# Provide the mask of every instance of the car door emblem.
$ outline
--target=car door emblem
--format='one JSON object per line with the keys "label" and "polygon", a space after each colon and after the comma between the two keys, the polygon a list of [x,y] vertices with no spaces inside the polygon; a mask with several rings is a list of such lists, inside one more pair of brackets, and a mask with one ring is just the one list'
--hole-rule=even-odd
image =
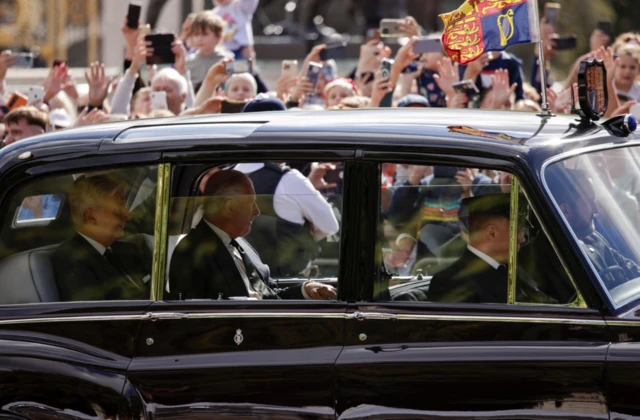
{"label": "car door emblem", "polygon": [[243,342],[244,338],[242,334],[242,330],[241,329],[237,329],[234,338],[234,342],[238,345],[239,345]]}

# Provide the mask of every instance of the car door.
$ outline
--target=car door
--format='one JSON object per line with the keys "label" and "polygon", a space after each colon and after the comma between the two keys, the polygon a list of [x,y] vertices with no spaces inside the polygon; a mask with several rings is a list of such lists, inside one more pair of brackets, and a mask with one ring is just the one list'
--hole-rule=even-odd
{"label": "car door", "polygon": [[[159,158],[159,154],[146,155],[130,153],[125,156],[112,156],[111,160],[83,155],[75,158],[39,161],[35,159],[18,169],[6,172],[0,181],[3,193],[1,209],[0,255],[0,418],[138,418],[141,414],[122,393],[126,380],[126,371],[131,361],[141,322],[151,302],[151,293],[136,300],[113,300],[105,296],[83,301],[71,299],[63,301],[60,289],[62,280],[54,269],[57,249],[77,234],[74,226],[69,191],[78,179],[107,172],[130,181],[127,197],[135,198],[143,180],[157,182],[157,167],[152,163]],[[141,218],[134,217],[130,222],[145,222],[152,227],[155,214],[155,195],[148,195],[150,210]],[[153,232],[138,231],[134,237],[144,234],[152,237]],[[75,266],[62,267],[67,271],[73,271]],[[126,225],[134,230],[141,225]],[[128,206],[132,213],[136,212],[134,206]]]}
{"label": "car door", "polygon": [[[586,308],[577,290],[563,303],[535,303],[517,300],[518,294],[503,303],[481,303],[429,302],[429,284],[434,275],[457,260],[469,249],[457,204],[448,208],[439,191],[461,187],[454,179],[438,183],[438,173],[447,173],[447,164],[436,165],[446,170],[422,173],[418,178],[424,183],[413,186],[409,181],[413,174],[419,174],[430,163],[428,155],[409,161],[390,161],[388,153],[378,155],[370,153],[369,158],[381,160],[360,163],[371,179],[362,185],[374,186],[377,199],[371,201],[363,213],[378,218],[368,220],[371,232],[362,247],[369,253],[368,281],[358,287],[362,298],[349,306],[345,328],[344,349],[336,364],[338,385],[337,414],[339,419],[410,418],[608,418],[604,365],[608,345],[603,318],[597,311]],[[548,269],[540,280],[550,280],[553,265],[561,272],[565,266],[556,258],[535,260]],[[477,181],[483,174],[494,174],[485,170],[476,174],[472,188],[475,197],[497,186]],[[441,240],[439,248],[423,252],[445,228],[450,226],[449,236]],[[462,165],[507,170],[504,163],[494,162],[492,167],[486,161]],[[564,292],[553,289],[555,283],[545,284],[545,292],[560,299]],[[390,172],[399,185],[380,185],[380,179],[388,180]],[[407,240],[417,244],[410,250],[401,249]],[[405,272],[408,263],[422,271]],[[546,239],[528,232],[531,240]],[[543,229],[537,235],[546,235],[549,229]],[[416,210],[412,215],[405,211],[411,208]],[[454,217],[449,226],[447,216]],[[563,279],[570,280],[565,271]],[[388,274],[395,269],[399,274]]]}
{"label": "car door", "polygon": [[[142,398],[146,411],[156,418],[184,418],[190,415],[212,418],[335,419],[335,384],[334,365],[342,347],[347,288],[344,274],[350,264],[344,255],[345,245],[341,240],[350,222],[348,185],[350,179],[344,175],[344,189],[324,196],[341,218],[339,231],[319,242],[322,250],[311,263],[319,266],[319,274],[311,279],[332,284],[338,287],[339,297],[335,300],[238,300],[221,293],[199,299],[173,300],[166,292],[165,284],[158,288],[160,295],[150,309],[151,317],[143,323],[128,377],[129,384]],[[199,187],[210,171],[227,170],[240,161],[262,165],[269,152],[257,150],[234,153],[189,156],[181,153],[181,160],[173,162],[167,175],[165,192],[169,206],[167,238],[167,271],[175,261],[170,258],[180,243],[201,221]],[[344,160],[351,152],[327,155],[307,153],[295,156],[297,167],[302,169],[315,161],[343,161],[348,168],[352,163]],[[297,286],[308,278],[288,277],[279,279],[280,287]],[[260,255],[267,251],[252,243]]]}

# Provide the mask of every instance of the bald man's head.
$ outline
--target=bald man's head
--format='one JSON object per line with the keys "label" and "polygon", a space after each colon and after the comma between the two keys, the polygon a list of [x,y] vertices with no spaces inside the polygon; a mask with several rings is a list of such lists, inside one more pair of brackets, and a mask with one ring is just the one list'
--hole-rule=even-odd
{"label": "bald man's head", "polygon": [[202,188],[202,193],[205,198],[205,219],[226,232],[233,239],[247,235],[251,229],[253,218],[260,214],[256,201],[255,191],[252,182],[244,173],[234,170],[222,170],[213,173],[205,179]]}

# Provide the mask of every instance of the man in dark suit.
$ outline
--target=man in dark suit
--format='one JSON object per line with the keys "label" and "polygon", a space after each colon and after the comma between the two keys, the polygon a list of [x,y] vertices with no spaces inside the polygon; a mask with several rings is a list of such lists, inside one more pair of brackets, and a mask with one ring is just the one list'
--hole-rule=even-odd
{"label": "man in dark suit", "polygon": [[[499,193],[467,198],[462,200],[460,217],[467,221],[469,232],[469,242],[462,256],[450,266],[434,275],[427,292],[427,298],[431,302],[501,303],[507,303],[508,279],[509,242],[510,230],[509,222],[510,208],[510,194]],[[541,303],[554,301],[538,289],[535,283],[521,270],[517,271],[517,292],[519,301],[529,301]],[[518,247],[524,243],[524,237],[520,226],[518,233]]]}
{"label": "man in dark suit", "polygon": [[632,260],[626,258],[614,247],[594,228],[594,216],[598,211],[594,188],[584,172],[579,170],[563,168],[556,166],[549,168],[549,187],[563,214],[579,241],[584,251],[591,261],[594,267],[604,281],[608,289],[612,289],[626,282],[640,277],[640,267]]}
{"label": "man in dark suit", "polygon": [[149,299],[151,259],[150,251],[141,237],[139,243],[118,241],[123,237],[125,224],[131,217],[126,207],[122,182],[109,175],[99,175],[90,177],[82,177],[76,180],[69,190],[69,200],[76,233],[72,238],[60,245],[53,255],[54,273],[62,301],[127,300]]}
{"label": "man in dark suit", "polygon": [[178,244],[172,257],[170,269],[170,299],[225,299],[236,297],[262,299],[336,299],[336,289],[330,286],[310,281],[299,286],[282,289],[271,279],[268,267],[262,263],[258,254],[243,237],[250,232],[253,218],[260,214],[252,182],[244,173],[233,170],[217,171],[207,179],[203,194],[206,198],[203,220]]}

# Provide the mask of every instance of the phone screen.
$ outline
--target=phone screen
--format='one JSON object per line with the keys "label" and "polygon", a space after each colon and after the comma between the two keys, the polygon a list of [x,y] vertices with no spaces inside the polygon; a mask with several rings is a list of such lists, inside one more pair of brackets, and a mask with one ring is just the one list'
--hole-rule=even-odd
{"label": "phone screen", "polygon": [[366,37],[366,42],[373,40],[381,41],[380,29],[378,28],[371,28],[367,30]]}
{"label": "phone screen", "polygon": [[442,41],[438,38],[421,38],[416,41],[413,48],[414,53],[418,54],[427,53],[440,52],[443,50]]}
{"label": "phone screen", "polygon": [[166,92],[162,91],[155,91],[151,93],[151,106],[152,110],[164,110],[168,109]]}
{"label": "phone screen", "polygon": [[240,113],[243,111],[244,107],[246,104],[245,102],[224,100],[226,101],[222,101],[221,106],[221,113],[225,114],[226,113]]}
{"label": "phone screen", "polygon": [[127,27],[134,29],[138,28],[140,19],[141,5],[135,2],[131,2],[128,7],[127,20]]}
{"label": "phone screen", "polygon": [[314,88],[315,90],[316,85],[317,85],[320,74],[322,70],[322,65],[318,63],[312,62],[310,62],[308,67],[307,70],[306,76],[310,81]]}
{"label": "phone screen", "polygon": [[44,97],[44,87],[42,86],[31,86],[30,88],[29,86],[28,97],[28,103],[33,104],[39,101],[42,101]]}
{"label": "phone screen", "polygon": [[559,37],[554,40],[556,46],[556,50],[560,51],[563,50],[568,50],[575,49],[577,46],[577,40],[576,36],[562,36],[564,37]]}
{"label": "phone screen", "polygon": [[28,68],[32,68],[34,63],[34,55],[31,53],[12,53],[11,56],[16,57],[17,61],[16,62],[13,66],[15,67]]}
{"label": "phone screen", "polygon": [[346,58],[346,43],[342,43],[337,45],[327,46],[324,50],[320,51],[320,58],[322,61],[326,61],[330,59],[341,59]]}
{"label": "phone screen", "polygon": [[598,22],[598,24],[597,28],[605,33],[606,35],[611,36],[611,22],[607,20],[602,20]]}
{"label": "phone screen", "polygon": [[297,60],[283,60],[282,62],[281,73],[282,76],[286,76],[295,77],[298,73],[298,64]]}
{"label": "phone screen", "polygon": [[548,3],[546,4],[545,5],[545,18],[548,24],[555,26],[557,25],[560,9],[560,5],[556,3]]}
{"label": "phone screen", "polygon": [[237,60],[235,61],[227,62],[225,65],[225,74],[246,73],[252,73],[252,60]]}
{"label": "phone screen", "polygon": [[175,38],[173,34],[152,34],[145,36],[145,40],[149,41],[153,44],[149,47],[153,49],[153,55],[147,57],[147,64],[171,64],[175,62],[175,56],[171,49],[171,45],[174,41]]}

